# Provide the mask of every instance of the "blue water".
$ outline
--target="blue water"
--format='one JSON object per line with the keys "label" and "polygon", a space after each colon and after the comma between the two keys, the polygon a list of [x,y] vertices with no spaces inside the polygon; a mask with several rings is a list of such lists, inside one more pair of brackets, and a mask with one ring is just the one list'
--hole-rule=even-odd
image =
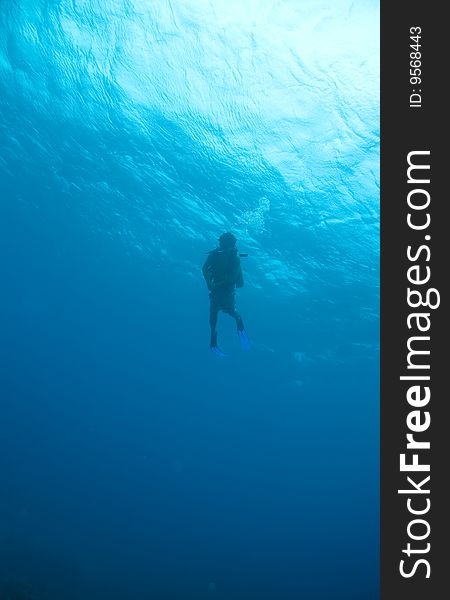
{"label": "blue water", "polygon": [[[378,0],[314,0],[0,0],[0,598],[48,600],[146,599],[157,600],[372,600],[378,596],[379,402],[378,398],[379,110]],[[250,353],[240,350],[233,321],[222,315],[218,339],[230,357],[220,360],[209,352],[208,295],[200,270],[207,253],[226,229],[237,234],[246,283],[237,300],[253,344]]]}

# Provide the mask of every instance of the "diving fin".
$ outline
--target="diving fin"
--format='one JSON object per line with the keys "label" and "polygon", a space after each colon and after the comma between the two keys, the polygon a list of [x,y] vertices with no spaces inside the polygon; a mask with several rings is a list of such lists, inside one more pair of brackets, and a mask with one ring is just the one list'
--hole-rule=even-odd
{"label": "diving fin", "polygon": [[251,346],[249,337],[245,329],[241,329],[243,330],[238,330],[238,335],[240,343],[242,349],[246,351],[250,350],[250,346]]}
{"label": "diving fin", "polygon": [[228,356],[228,355],[221,350],[218,346],[211,346],[210,348],[212,353],[221,358],[224,358]]}
{"label": "diving fin", "polygon": [[227,357],[228,355],[223,352],[217,345],[217,332],[211,335],[211,337],[210,348],[212,353],[221,358]]}

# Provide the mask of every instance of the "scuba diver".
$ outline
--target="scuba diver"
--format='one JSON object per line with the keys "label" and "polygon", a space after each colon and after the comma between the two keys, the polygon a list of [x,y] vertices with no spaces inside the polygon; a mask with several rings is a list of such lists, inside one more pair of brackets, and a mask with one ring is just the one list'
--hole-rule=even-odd
{"label": "scuba diver", "polygon": [[244,283],[240,261],[239,255],[236,246],[236,238],[230,231],[221,235],[219,239],[219,247],[209,252],[202,269],[203,274],[210,293],[210,322],[211,334],[210,347],[212,352],[218,356],[223,357],[227,355],[217,346],[217,332],[216,328],[219,310],[235,318],[240,343],[243,349],[248,350],[250,346],[249,338],[245,330],[243,321],[235,306],[235,288],[243,287]]}

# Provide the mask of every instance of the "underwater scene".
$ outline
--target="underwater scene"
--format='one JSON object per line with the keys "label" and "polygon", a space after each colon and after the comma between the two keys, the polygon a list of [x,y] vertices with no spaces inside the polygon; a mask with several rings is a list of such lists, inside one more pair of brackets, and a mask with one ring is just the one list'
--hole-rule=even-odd
{"label": "underwater scene", "polygon": [[0,600],[376,600],[379,592],[379,1],[365,0],[0,0]]}

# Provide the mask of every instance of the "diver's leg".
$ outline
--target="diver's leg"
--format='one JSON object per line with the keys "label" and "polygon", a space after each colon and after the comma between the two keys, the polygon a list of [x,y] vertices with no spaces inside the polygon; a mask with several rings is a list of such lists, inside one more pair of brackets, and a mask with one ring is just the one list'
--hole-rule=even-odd
{"label": "diver's leg", "polygon": [[210,314],[210,321],[211,339],[210,343],[211,347],[213,347],[217,345],[217,332],[218,310],[214,305],[212,300],[211,299]]}
{"label": "diver's leg", "polygon": [[234,316],[237,326],[237,331],[240,344],[242,348],[247,352],[250,348],[250,340],[248,335],[245,329],[244,324],[242,318],[236,310]]}
{"label": "diver's leg", "polygon": [[243,320],[240,314],[237,310],[235,306],[234,295],[229,299],[229,302],[223,311],[235,319],[239,339],[241,346],[244,350],[250,350],[250,340],[244,326]]}
{"label": "diver's leg", "polygon": [[223,311],[230,316],[235,319],[236,322],[237,330],[240,331],[244,330],[244,324],[241,316],[238,311],[234,308],[232,309],[228,309]]}
{"label": "diver's leg", "polygon": [[234,311],[227,312],[236,320],[237,330],[238,336],[241,347],[247,352],[250,348],[250,340],[244,326],[244,324],[241,316],[235,308]]}
{"label": "diver's leg", "polygon": [[237,330],[240,331],[244,330],[244,324],[241,316],[237,310],[235,304],[235,297],[232,293],[227,299],[222,310],[227,314],[233,318],[234,318],[236,322]]}
{"label": "diver's leg", "polygon": [[216,330],[217,324],[219,308],[212,303],[211,302],[210,317],[210,326],[211,330],[210,347],[211,351],[218,356],[222,358],[227,356],[219,347],[217,344],[217,328]]}
{"label": "diver's leg", "polygon": [[242,331],[245,329],[243,321],[241,316],[236,309],[233,315],[236,321],[237,329],[238,331]]}

